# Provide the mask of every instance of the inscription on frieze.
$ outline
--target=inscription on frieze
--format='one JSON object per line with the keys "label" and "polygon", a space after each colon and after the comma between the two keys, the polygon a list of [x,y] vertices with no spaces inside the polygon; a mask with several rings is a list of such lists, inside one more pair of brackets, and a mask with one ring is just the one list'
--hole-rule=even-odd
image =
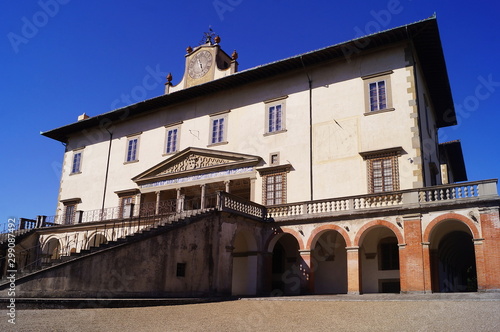
{"label": "inscription on frieze", "polygon": [[192,154],[187,157],[187,158],[180,162],[172,166],[158,174],[159,175],[171,174],[176,173],[208,167],[215,166],[231,162],[233,160],[229,160],[220,158],[201,156]]}

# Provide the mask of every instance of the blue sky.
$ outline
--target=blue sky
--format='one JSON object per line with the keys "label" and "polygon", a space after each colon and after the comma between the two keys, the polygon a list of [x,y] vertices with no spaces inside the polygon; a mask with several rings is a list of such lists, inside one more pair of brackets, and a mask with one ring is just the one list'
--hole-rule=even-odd
{"label": "blue sky", "polygon": [[[222,38],[221,46],[230,54],[235,48],[239,54],[240,70],[249,68],[345,41],[367,34],[414,22],[437,14],[454,99],[460,125],[440,131],[441,141],[461,139],[470,181],[500,177],[500,159],[498,145],[500,141],[500,74],[499,55],[500,5],[495,1],[471,1],[465,2],[416,0],[350,1],[312,0],[306,1],[284,0],[209,0],[175,1],[146,0],[136,1],[25,0],[2,2],[0,13],[0,91],[1,151],[0,170],[3,177],[0,195],[0,223],[11,217],[34,218],[38,215],[55,215],[64,145],[40,135],[40,131],[45,131],[74,122],[84,112],[92,116],[127,105],[127,101],[136,102],[162,95],[166,74],[172,72],[174,85],[180,81],[184,68],[184,54],[187,46],[197,46],[210,25]],[[154,78],[144,85],[144,79],[149,75]]]}

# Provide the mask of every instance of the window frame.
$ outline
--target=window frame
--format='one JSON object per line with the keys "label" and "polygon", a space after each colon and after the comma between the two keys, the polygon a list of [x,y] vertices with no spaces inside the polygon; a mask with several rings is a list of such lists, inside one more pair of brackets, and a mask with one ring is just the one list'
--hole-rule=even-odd
{"label": "window frame", "polygon": [[[287,131],[286,126],[286,100],[289,96],[285,96],[270,100],[264,102],[265,104],[265,129],[264,136],[277,134]],[[277,128],[271,128],[273,119],[271,119],[271,109],[280,107],[279,124],[278,127],[277,120],[278,116],[276,114],[276,124],[273,126]]]}
{"label": "window frame", "polygon": [[[393,106],[392,96],[391,79],[391,75],[394,71],[389,71],[361,77],[364,82],[365,106],[365,115],[367,115],[393,111],[395,110]],[[384,82],[385,94],[385,107],[381,109],[379,104],[377,108],[372,110],[371,94],[371,90],[370,86],[373,84],[377,84],[377,99],[379,95],[378,83]]]}
{"label": "window frame", "polygon": [[[77,149],[79,150],[74,150],[72,156],[70,176],[71,175],[81,174],[82,172],[82,167],[83,153],[83,149]],[[78,167],[79,168],[75,169],[75,164],[76,166],[75,160],[78,155],[79,157],[78,163]]]}
{"label": "window frame", "polygon": [[269,165],[273,166],[277,166],[280,165],[280,153],[278,152],[273,152],[275,153],[270,153],[269,158]]}
{"label": "window frame", "polygon": [[[401,147],[392,148],[383,150],[367,152],[361,152],[360,154],[367,163],[367,176],[368,192],[371,194],[379,194],[387,192],[396,191],[400,190],[399,168],[399,164],[398,160],[403,150]],[[383,161],[386,160],[391,160],[391,174],[392,190],[385,190],[386,183],[382,180],[382,187],[382,191],[375,191],[374,174],[374,162]],[[382,179],[384,178],[384,171],[382,166]]]}
{"label": "window frame", "polygon": [[[124,164],[128,164],[138,162],[139,160],[140,137],[140,134],[135,134],[133,135],[127,136],[127,139],[125,149],[125,159]],[[134,158],[133,159],[129,159],[130,148],[130,144],[132,141],[136,141]]]}
{"label": "window frame", "polygon": [[[126,207],[129,206],[133,207],[135,202],[135,195],[129,195],[125,196],[121,196],[120,199],[120,209],[119,216],[122,218],[127,218],[131,216],[132,215],[127,216],[126,217],[125,212],[127,212]],[[128,212],[133,215],[133,211],[129,210]]]}
{"label": "window frame", "polygon": [[[287,200],[287,172],[285,171],[281,171],[283,172],[269,173],[263,176],[263,205],[268,206],[286,204]],[[276,180],[278,177],[281,179],[278,183]],[[271,192],[274,197],[268,197]],[[270,179],[272,179],[272,183],[269,183]],[[270,186],[272,186],[272,190],[269,190]],[[277,188],[279,184],[279,188]]]}
{"label": "window frame", "polygon": [[[399,190],[399,180],[397,156],[392,155],[386,156],[376,156],[368,159],[368,177],[369,193],[377,194]],[[380,168],[381,172],[380,176],[375,177],[375,163],[381,162]],[[390,162],[390,175],[386,175],[387,167],[383,164],[388,161]],[[381,190],[376,190],[376,187],[379,187],[375,182],[377,178],[381,178]],[[390,178],[391,183],[386,183],[386,178]]]}
{"label": "window frame", "polygon": [[[67,225],[75,224],[77,207],[77,203],[70,203],[64,205],[64,224]],[[69,215],[69,219],[68,217]]]}
{"label": "window frame", "polygon": [[[163,151],[163,155],[170,155],[175,153],[179,151],[180,149],[180,132],[181,128],[180,124],[176,124],[178,125],[173,125],[165,126],[166,129],[165,134],[165,142]],[[176,131],[175,137],[175,141],[174,145],[173,150],[169,150],[170,147],[169,142],[169,133],[175,131]]]}
{"label": "window frame", "polygon": [[[228,130],[228,116],[229,110],[224,112],[210,115],[209,130],[209,142],[208,146],[215,146],[219,145],[228,144],[227,136]],[[218,135],[214,136],[214,122],[219,121],[217,134]],[[223,124],[222,127],[222,137],[220,134],[220,123],[221,119]],[[214,141],[214,137],[218,138]]]}

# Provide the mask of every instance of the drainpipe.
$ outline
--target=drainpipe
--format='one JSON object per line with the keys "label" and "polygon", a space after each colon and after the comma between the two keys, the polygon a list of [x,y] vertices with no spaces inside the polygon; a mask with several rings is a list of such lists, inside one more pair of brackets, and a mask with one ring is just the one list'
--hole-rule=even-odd
{"label": "drainpipe", "polygon": [[312,81],[310,76],[306,69],[302,55],[300,58],[308,80],[309,98],[309,157],[310,179],[310,200],[313,201],[314,199],[314,184],[313,179],[314,181],[313,170],[313,107],[312,100],[313,102],[312,89]]}
{"label": "drainpipe", "polygon": [[106,169],[104,185],[103,196],[102,204],[102,208],[101,213],[102,211],[101,220],[103,220],[104,216],[104,209],[106,196],[107,184],[109,171],[110,157],[112,143],[112,139],[113,135],[107,128],[105,128],[107,132],[108,132],[110,136],[109,141],[109,145],[108,152]]}

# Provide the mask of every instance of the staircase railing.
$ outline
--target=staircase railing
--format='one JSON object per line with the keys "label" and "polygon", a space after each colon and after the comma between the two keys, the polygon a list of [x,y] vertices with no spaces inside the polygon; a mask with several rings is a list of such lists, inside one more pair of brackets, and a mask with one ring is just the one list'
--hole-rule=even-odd
{"label": "staircase railing", "polygon": [[49,239],[42,247],[38,245],[22,250],[16,250],[15,256],[16,258],[15,268],[6,269],[7,257],[0,257],[0,264],[2,264],[0,272],[2,276],[6,276],[6,271],[15,269],[19,273],[30,273],[50,265],[71,259],[71,256],[75,257],[84,254],[89,253],[105,245],[116,245],[143,232],[145,230],[154,229],[167,224],[173,224],[184,218],[195,216],[210,209],[208,208],[204,210],[185,211],[132,219],[123,219],[105,223],[81,225],[81,229],[75,232],[74,229],[58,239]]}

